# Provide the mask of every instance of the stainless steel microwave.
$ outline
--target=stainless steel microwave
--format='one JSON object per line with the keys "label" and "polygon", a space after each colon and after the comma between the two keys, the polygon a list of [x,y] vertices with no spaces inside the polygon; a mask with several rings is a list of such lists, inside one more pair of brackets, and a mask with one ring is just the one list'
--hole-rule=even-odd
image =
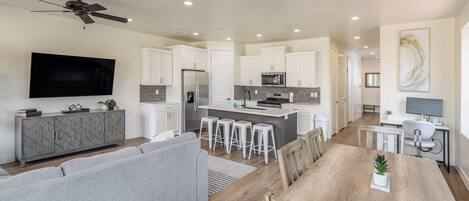
{"label": "stainless steel microwave", "polygon": [[261,74],[262,86],[268,86],[285,87],[286,85],[286,73],[284,72],[265,72]]}

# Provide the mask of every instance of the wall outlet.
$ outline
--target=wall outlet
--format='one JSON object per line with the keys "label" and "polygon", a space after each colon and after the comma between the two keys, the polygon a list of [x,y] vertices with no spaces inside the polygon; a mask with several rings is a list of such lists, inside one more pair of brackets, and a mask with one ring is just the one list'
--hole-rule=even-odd
{"label": "wall outlet", "polygon": [[258,94],[258,90],[254,90],[254,94],[258,95],[256,94]]}
{"label": "wall outlet", "polygon": [[317,92],[313,92],[310,94],[311,98],[318,98],[318,93]]}
{"label": "wall outlet", "polygon": [[159,95],[160,93],[161,92],[157,89],[156,91],[155,89],[155,95]]}

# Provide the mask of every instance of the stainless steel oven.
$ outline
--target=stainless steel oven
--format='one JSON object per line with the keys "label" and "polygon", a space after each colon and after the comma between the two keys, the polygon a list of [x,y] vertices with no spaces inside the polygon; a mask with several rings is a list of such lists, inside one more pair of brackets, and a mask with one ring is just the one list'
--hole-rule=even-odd
{"label": "stainless steel oven", "polygon": [[286,73],[284,72],[265,72],[260,76],[262,76],[261,81],[262,79],[262,86],[270,86],[285,87],[286,85]]}

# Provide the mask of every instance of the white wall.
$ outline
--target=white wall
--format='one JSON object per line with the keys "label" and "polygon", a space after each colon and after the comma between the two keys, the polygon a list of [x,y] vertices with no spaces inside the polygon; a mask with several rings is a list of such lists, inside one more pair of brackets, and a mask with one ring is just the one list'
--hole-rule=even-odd
{"label": "white wall", "polygon": [[[468,120],[466,117],[460,118],[460,115],[469,113],[469,107],[468,96],[466,96],[469,92],[467,79],[469,75],[469,3],[466,3],[464,7],[462,7],[456,19],[456,76],[456,90],[455,88],[456,97],[455,101],[456,105],[456,109],[455,113],[456,117],[456,130],[455,134],[456,140],[456,165],[459,173],[466,186],[469,190],[469,138],[466,136],[469,136],[469,131],[461,131],[461,126],[466,125]],[[461,93],[463,92],[465,95],[461,100]],[[465,43],[464,47],[462,47],[461,43]],[[464,104],[464,108],[460,107]],[[462,69],[464,64],[464,70]]]}
{"label": "white wall", "polygon": [[362,59],[362,81],[363,85],[362,92],[362,100],[363,104],[374,105],[380,105],[380,88],[366,88],[365,85],[365,73],[379,73],[380,71],[380,63],[379,59],[369,58],[367,59]]}
{"label": "white wall", "polygon": [[[443,119],[444,123],[451,128],[451,136],[454,136],[455,131],[455,84],[454,80],[456,79],[455,70],[455,18],[444,19],[402,24],[382,26],[380,31],[381,65],[381,113],[383,117],[386,110],[393,110],[393,118],[406,119],[414,119],[418,116],[405,113],[405,105],[406,97],[438,98],[444,100],[443,110],[444,110]],[[398,88],[399,52],[399,31],[427,27],[431,28],[430,39],[431,46],[430,57],[430,73],[431,91],[426,93],[404,92],[400,92]],[[454,137],[450,140],[451,146],[451,162],[454,163]],[[433,155],[428,155],[428,157],[436,157]]]}
{"label": "white wall", "polygon": [[[330,116],[330,74],[329,63],[330,37],[322,37],[320,38],[314,38],[310,39],[296,40],[277,42],[268,43],[252,44],[246,44],[245,48],[245,55],[260,55],[261,48],[271,47],[286,46],[290,48],[290,52],[313,51],[318,51],[318,61],[320,69],[319,69],[321,93],[321,102],[319,107],[318,112],[328,116]],[[327,130],[331,130],[330,128]]]}
{"label": "white wall", "polygon": [[[139,49],[143,47],[165,47],[169,45],[180,44],[180,41],[98,25],[89,25],[84,31],[82,21],[48,15],[32,13],[28,11],[0,6],[0,23],[2,27],[0,34],[0,84],[1,88],[0,93],[0,163],[10,162],[14,160],[14,119],[15,111],[22,108],[37,108],[45,112],[57,112],[74,103],[79,103],[86,107],[95,108],[98,101],[108,98],[112,98],[116,100],[121,109],[126,109],[126,138],[133,138],[142,136],[139,111],[139,82],[140,76]],[[101,97],[81,97],[59,98],[28,99],[30,64],[31,52],[40,52],[116,59],[116,72],[113,96]]]}

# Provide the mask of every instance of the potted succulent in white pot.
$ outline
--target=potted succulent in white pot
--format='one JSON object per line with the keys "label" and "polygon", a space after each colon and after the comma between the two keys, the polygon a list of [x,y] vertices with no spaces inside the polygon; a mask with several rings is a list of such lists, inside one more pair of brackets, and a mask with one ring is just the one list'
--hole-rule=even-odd
{"label": "potted succulent in white pot", "polygon": [[389,171],[389,167],[387,163],[387,161],[384,155],[377,154],[376,158],[375,159],[374,169],[373,176],[373,183],[378,186],[384,187],[387,186],[389,177],[388,175]]}

